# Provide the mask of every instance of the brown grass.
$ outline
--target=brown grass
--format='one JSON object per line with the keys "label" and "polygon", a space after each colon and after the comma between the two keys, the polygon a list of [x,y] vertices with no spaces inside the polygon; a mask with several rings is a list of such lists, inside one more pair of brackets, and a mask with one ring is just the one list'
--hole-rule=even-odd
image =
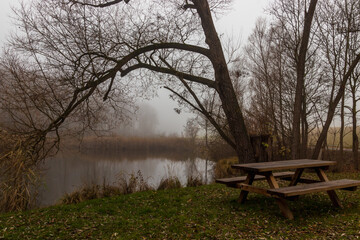
{"label": "brown grass", "polygon": [[[327,138],[327,142],[328,146],[332,147],[337,148],[339,147],[340,139],[340,127],[330,127],[328,133]],[[344,144],[344,148],[352,149],[352,127],[345,127],[344,132],[344,136],[343,140]],[[320,130],[316,129],[314,131],[309,134],[309,141],[310,139],[309,145],[314,146],[316,143]],[[360,134],[360,127],[357,127],[357,131],[358,137]]]}
{"label": "brown grass", "polygon": [[95,184],[88,186],[84,186],[78,190],[73,192],[69,194],[65,194],[63,198],[60,201],[61,204],[74,204],[82,202],[88,200],[106,197],[110,197],[115,196],[122,194],[121,188],[113,186],[105,185],[100,186]]}

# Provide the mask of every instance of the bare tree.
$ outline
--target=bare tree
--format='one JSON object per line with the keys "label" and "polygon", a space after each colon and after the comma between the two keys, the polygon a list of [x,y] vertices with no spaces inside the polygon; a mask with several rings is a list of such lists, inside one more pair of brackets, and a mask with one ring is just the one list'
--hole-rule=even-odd
{"label": "bare tree", "polygon": [[185,126],[184,127],[184,133],[185,137],[186,137],[190,140],[191,144],[195,144],[195,141],[197,136],[200,129],[200,128],[195,118],[191,118],[193,119],[188,119]]}
{"label": "bare tree", "polygon": [[[241,162],[251,162],[254,158],[242,113],[230,76],[223,50],[213,22],[212,11],[221,11],[228,6],[230,1],[215,1],[197,0],[180,2],[159,0],[143,1],[141,5],[134,1],[108,1],[60,1],[33,1],[27,5],[23,5],[17,12],[19,28],[22,32],[12,39],[11,50],[22,64],[22,68],[36,73],[34,84],[43,79],[48,92],[52,93],[55,106],[51,106],[45,122],[38,129],[44,137],[51,133],[59,134],[59,131],[69,117],[84,114],[92,115],[97,111],[92,111],[94,106],[100,107],[100,98],[109,101],[113,100],[115,106],[119,99],[127,99],[132,92],[145,93],[141,90],[164,84],[176,96],[186,102],[205,115],[216,128],[220,134],[236,151]],[[209,91],[215,92],[221,103],[221,111],[225,116],[229,132],[224,130],[202,105],[202,93]]]}
{"label": "bare tree", "polygon": [[[291,146],[293,129],[294,109],[296,91],[298,60],[299,49],[301,44],[302,28],[304,21],[303,12],[306,6],[303,1],[276,1],[271,11],[271,15],[274,16],[271,24],[266,24],[265,20],[258,21],[253,33],[250,37],[247,48],[247,52],[249,61],[248,67],[251,73],[252,83],[252,98],[253,104],[251,108],[253,117],[258,118],[257,128],[259,129],[267,123],[267,131],[275,137],[278,150],[279,153],[286,156]],[[306,157],[308,141],[308,136],[316,124],[317,119],[315,107],[320,102],[324,94],[324,90],[322,78],[319,69],[317,48],[311,38],[309,44],[308,51],[309,57],[306,59],[304,81],[304,86],[302,96],[300,134],[301,140],[298,146],[301,150],[301,157]]]}
{"label": "bare tree", "polygon": [[288,142],[291,125],[289,125],[292,115],[290,114],[293,106],[292,91],[293,80],[290,73],[292,68],[289,60],[285,54],[286,50],[284,46],[282,36],[280,38],[281,30],[274,27],[270,28],[264,19],[259,19],[246,47],[246,52],[248,57],[247,66],[250,73],[251,82],[250,89],[252,93],[251,104],[248,114],[258,134],[270,134],[275,138],[275,142],[277,146],[277,152],[285,156],[287,152],[283,149],[289,149]]}
{"label": "bare tree", "polygon": [[324,53],[325,65],[324,72],[329,73],[328,78],[331,79],[330,90],[330,95],[328,102],[327,112],[321,132],[315,146],[312,158],[318,158],[321,149],[326,139],[328,130],[336,112],[337,107],[341,99],[343,98],[348,81],[357,67],[360,60],[360,53],[358,52],[356,47],[351,50],[349,46],[357,46],[358,39],[354,39],[350,37],[357,23],[354,20],[358,21],[358,9],[357,7],[358,1],[335,1],[328,3],[323,3],[322,10],[317,21],[320,30],[318,34],[319,45],[322,47]]}

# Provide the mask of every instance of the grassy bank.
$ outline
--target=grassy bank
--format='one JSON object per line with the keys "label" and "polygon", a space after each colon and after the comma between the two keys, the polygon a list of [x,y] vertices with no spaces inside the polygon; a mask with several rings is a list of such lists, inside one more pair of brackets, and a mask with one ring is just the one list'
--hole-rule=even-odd
{"label": "grassy bank", "polygon": [[[323,239],[327,238],[337,239],[341,238],[352,239],[360,238],[360,190],[353,192],[346,192],[340,191],[339,195],[345,208],[340,210],[333,208],[326,194],[307,195],[294,202],[290,202],[290,206],[294,213],[295,221],[290,221],[282,217],[276,204],[273,199],[254,194],[249,194],[249,201],[243,205],[237,204],[238,190],[230,189],[216,184],[206,186],[159,191],[150,191],[88,201],[79,204],[58,206],[19,213],[4,214],[0,216],[0,239],[7,239],[272,239]],[[329,174],[329,178],[360,178],[359,174]]]}

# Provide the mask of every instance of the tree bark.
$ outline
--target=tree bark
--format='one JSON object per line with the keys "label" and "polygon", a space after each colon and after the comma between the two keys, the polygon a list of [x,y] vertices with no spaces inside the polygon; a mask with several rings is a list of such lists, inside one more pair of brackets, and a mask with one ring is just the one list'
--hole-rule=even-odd
{"label": "tree bark", "polygon": [[303,94],[302,104],[301,119],[301,129],[302,133],[301,136],[301,149],[299,157],[301,158],[305,158],[307,157],[307,153],[308,135],[308,127],[307,116],[307,112],[305,89],[302,90],[304,91]]}
{"label": "tree bark", "polygon": [[358,154],[359,142],[358,136],[357,133],[357,117],[356,119],[357,111],[356,105],[357,103],[356,98],[356,94],[354,94],[353,99],[353,104],[352,115],[353,121],[352,138],[353,142],[352,146],[353,158],[355,170],[359,170]]}
{"label": "tree bark", "polygon": [[300,140],[301,136],[300,129],[301,116],[303,91],[304,86],[305,70],[306,57],[310,35],[312,22],[318,0],[311,0],[310,5],[308,10],[305,14],[305,20],[302,37],[300,49],[297,61],[297,82],[295,96],[294,108],[293,123],[292,146],[292,158],[297,160],[300,156]]}
{"label": "tree bark", "polygon": [[341,108],[340,117],[341,121],[339,141],[340,153],[340,157],[343,159],[344,140],[344,131],[345,125],[344,121],[345,113],[344,115],[345,101],[345,96],[343,96],[341,102]]}

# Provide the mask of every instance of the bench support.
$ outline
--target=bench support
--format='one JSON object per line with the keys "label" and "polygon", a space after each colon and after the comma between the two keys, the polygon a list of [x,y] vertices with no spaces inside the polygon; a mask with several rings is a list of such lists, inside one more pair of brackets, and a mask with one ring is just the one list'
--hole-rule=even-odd
{"label": "bench support", "polygon": [[[283,215],[287,218],[291,220],[295,219],[294,218],[293,214],[289,208],[287,203],[285,199],[280,198],[276,198],[276,201]],[[279,188],[279,186],[277,182],[272,173],[270,175],[266,176],[266,179],[270,187],[270,188],[274,189],[275,188]]]}
{"label": "bench support", "polygon": [[[333,190],[328,190],[327,193],[332,202],[335,207],[341,208],[343,207],[335,191]],[[329,180],[323,170],[319,168],[316,168],[316,172],[320,180],[324,182],[328,182]]]}
{"label": "bench support", "polygon": [[299,181],[304,170],[305,169],[301,168],[299,170],[298,168],[292,178],[291,182],[290,182],[289,186],[293,186],[297,185],[297,184]]}
{"label": "bench support", "polygon": [[[249,192],[245,190],[241,190],[241,192],[238,200],[241,204],[245,202],[248,194]],[[255,175],[254,173],[249,173],[245,181],[245,184],[250,185],[252,185],[253,181],[254,181]]]}

